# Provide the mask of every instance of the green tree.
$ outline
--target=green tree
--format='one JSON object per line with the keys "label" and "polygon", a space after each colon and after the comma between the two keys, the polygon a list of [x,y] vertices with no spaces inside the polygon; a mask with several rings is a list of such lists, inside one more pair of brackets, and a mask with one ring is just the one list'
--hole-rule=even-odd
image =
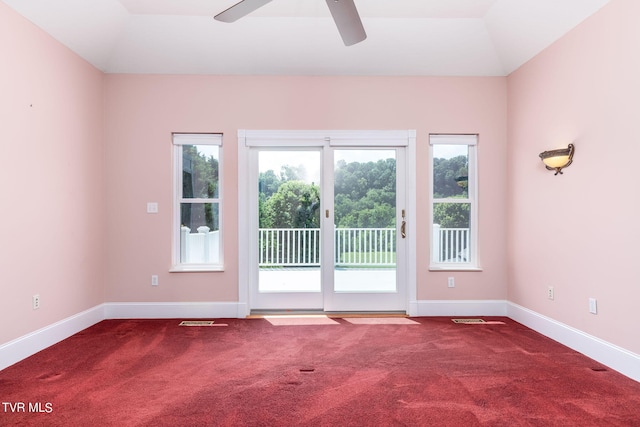
{"label": "green tree", "polygon": [[381,205],[376,205],[370,208],[358,209],[352,211],[347,215],[342,218],[338,226],[342,228],[391,228],[395,227],[395,209],[386,203]]}
{"label": "green tree", "polygon": [[467,197],[467,183],[466,179],[468,175],[468,157],[460,155],[449,159],[439,158],[434,159],[433,183],[434,187],[434,198],[463,197]]}
{"label": "green tree", "polygon": [[295,166],[287,165],[283,165],[281,168],[281,174],[280,174],[282,182],[293,181],[299,180],[300,181],[304,181],[306,178],[306,168],[302,165]]}
{"label": "green tree", "polygon": [[264,209],[263,222],[260,226],[264,228],[317,228],[320,226],[319,209],[320,200],[319,187],[313,184],[307,184],[301,181],[287,181],[281,185],[273,196],[265,200],[263,208]]}
{"label": "green tree", "polygon": [[396,159],[390,158],[373,162],[347,162],[343,160],[337,161],[335,173],[335,217],[337,226],[343,228],[378,228],[395,227],[396,173]]}
{"label": "green tree", "polygon": [[[336,225],[345,228],[380,228],[395,227],[396,173],[396,163],[394,158],[372,162],[353,162],[339,161],[336,166],[334,184],[335,198],[334,202]],[[314,184],[305,184],[300,178],[305,176],[306,172],[303,166],[295,167],[286,165],[281,168],[280,177],[272,170],[261,173],[259,177],[260,194],[259,198],[260,228],[300,228],[319,227],[319,187]]]}
{"label": "green tree", "polygon": [[469,228],[470,224],[470,204],[466,203],[436,203],[434,206],[434,223],[439,225],[443,228]]}
{"label": "green tree", "polygon": [[[183,145],[183,183],[182,194],[184,198],[217,198],[219,189],[219,163],[217,157],[217,149],[209,146]],[[205,204],[203,209],[191,203],[182,203],[181,208],[181,223],[193,230],[202,225],[206,225],[212,230],[217,230],[219,226],[219,214],[217,207],[209,203]],[[214,149],[213,154],[206,152]]]}
{"label": "green tree", "polygon": [[[468,197],[468,158],[465,154],[447,159],[443,158],[435,158],[433,175],[434,195],[435,199],[459,199]],[[470,205],[467,203],[434,203],[434,223],[439,225],[444,228],[468,228],[470,223]]]}
{"label": "green tree", "polygon": [[268,171],[259,173],[259,193],[267,198],[271,197],[278,189],[282,182],[272,169]]}

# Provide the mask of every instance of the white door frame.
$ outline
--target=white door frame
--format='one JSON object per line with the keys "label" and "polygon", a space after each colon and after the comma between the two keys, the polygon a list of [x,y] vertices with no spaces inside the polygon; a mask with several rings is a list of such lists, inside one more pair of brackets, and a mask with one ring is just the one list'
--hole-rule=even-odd
{"label": "white door frame", "polygon": [[406,147],[406,167],[404,171],[396,171],[405,174],[406,192],[406,256],[405,271],[399,272],[398,277],[405,279],[406,311],[409,316],[416,313],[415,307],[417,298],[416,279],[416,167],[416,130],[397,131],[393,130],[374,131],[370,130],[320,130],[298,131],[276,130],[238,130],[238,307],[238,317],[245,317],[250,314],[251,307],[249,286],[253,279],[250,274],[255,274],[250,255],[251,243],[251,232],[255,228],[251,216],[251,204],[257,202],[248,198],[250,186],[255,184],[250,175],[251,171],[250,151],[252,147],[294,146],[319,147],[328,144],[335,147],[365,147],[378,146],[382,147],[401,146]]}

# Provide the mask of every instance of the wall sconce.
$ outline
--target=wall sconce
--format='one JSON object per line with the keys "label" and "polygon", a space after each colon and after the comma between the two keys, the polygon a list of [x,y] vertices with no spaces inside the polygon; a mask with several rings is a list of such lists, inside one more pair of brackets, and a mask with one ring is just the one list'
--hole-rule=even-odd
{"label": "wall sconce", "polygon": [[539,154],[539,156],[545,165],[546,169],[551,170],[555,170],[555,175],[559,174],[563,174],[562,169],[569,166],[572,162],[573,156],[575,149],[574,144],[569,144],[567,148],[545,151]]}

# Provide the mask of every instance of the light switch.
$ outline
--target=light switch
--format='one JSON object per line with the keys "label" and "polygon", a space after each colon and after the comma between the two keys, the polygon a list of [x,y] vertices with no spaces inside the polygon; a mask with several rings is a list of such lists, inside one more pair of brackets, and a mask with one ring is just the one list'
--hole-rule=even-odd
{"label": "light switch", "polygon": [[148,202],[147,205],[147,213],[154,213],[152,214],[158,213],[158,203],[156,202]]}

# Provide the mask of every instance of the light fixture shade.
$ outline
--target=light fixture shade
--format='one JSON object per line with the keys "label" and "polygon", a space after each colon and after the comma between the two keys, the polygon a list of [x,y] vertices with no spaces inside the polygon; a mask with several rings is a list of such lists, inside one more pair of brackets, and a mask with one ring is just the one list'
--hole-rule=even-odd
{"label": "light fixture shade", "polygon": [[558,155],[558,156],[543,158],[542,160],[545,165],[553,169],[565,167],[569,161],[569,155]]}
{"label": "light fixture shade", "polygon": [[568,167],[572,162],[575,149],[574,144],[569,144],[567,148],[563,149],[559,149],[541,152],[539,156],[545,165],[548,170],[555,170],[555,175],[559,174],[563,174],[562,169]]}

